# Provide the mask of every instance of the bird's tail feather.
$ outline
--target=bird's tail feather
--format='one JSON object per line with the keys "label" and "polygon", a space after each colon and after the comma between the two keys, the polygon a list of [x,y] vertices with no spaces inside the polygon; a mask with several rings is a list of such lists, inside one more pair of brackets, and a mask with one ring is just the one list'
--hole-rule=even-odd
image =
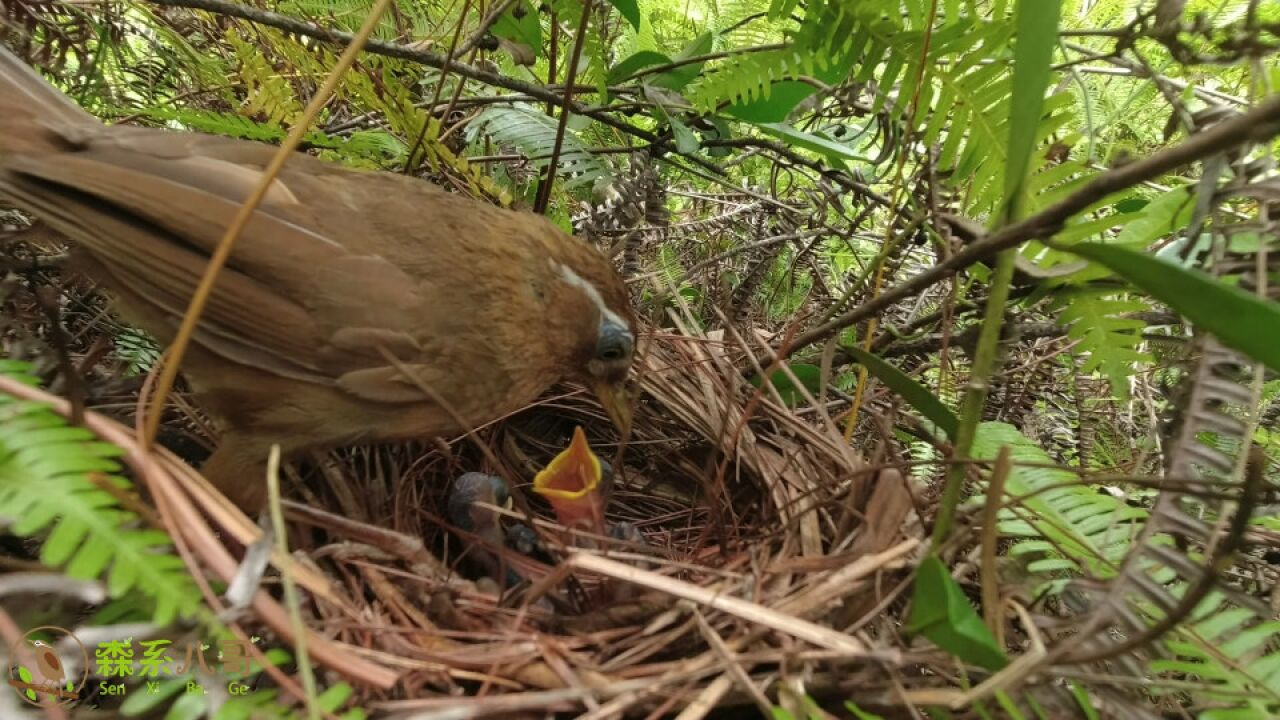
{"label": "bird's tail feather", "polygon": [[45,80],[7,49],[0,47],[0,153],[23,152],[43,144],[57,141],[47,131],[41,132],[40,127],[72,126],[98,123],[95,118],[77,105],[68,97]]}

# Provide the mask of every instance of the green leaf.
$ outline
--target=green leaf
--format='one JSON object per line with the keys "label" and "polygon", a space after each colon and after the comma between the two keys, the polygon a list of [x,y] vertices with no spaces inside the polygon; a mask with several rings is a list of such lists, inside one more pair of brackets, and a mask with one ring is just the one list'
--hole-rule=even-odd
{"label": "green leaf", "polygon": [[858,720],[885,720],[882,716],[872,713],[863,710],[850,700],[845,702],[844,707]]}
{"label": "green leaf", "polygon": [[653,116],[660,122],[665,121],[670,125],[677,150],[683,154],[691,154],[696,152],[700,145],[697,137],[688,126],[672,114],[673,111],[680,111],[691,109],[677,93],[661,88],[645,85],[643,89],[645,97],[653,103]]}
{"label": "green leaf", "polygon": [[198,720],[204,715],[207,708],[207,699],[203,694],[189,693],[183,693],[170,707],[163,720]]}
{"label": "green leaf", "polygon": [[957,416],[939,400],[939,398],[918,382],[881,358],[856,346],[841,348],[866,367],[868,371],[910,404],[919,412],[954,439],[959,423]]}
{"label": "green leaf", "polygon": [[737,103],[725,109],[725,113],[740,120],[755,123],[782,123],[798,105],[816,92],[817,88],[810,84],[796,81],[784,80],[772,84],[767,94],[762,97],[746,102]]}
{"label": "green leaf", "polygon": [[[32,673],[24,666],[18,665],[17,670],[18,676],[20,681],[29,684],[33,684],[34,679]],[[38,701],[38,694],[30,687],[23,689],[23,693],[30,701],[34,702]]]}
{"label": "green leaf", "polygon": [[1019,217],[1022,198],[1041,123],[1045,93],[1050,81],[1052,55],[1057,43],[1057,33],[1062,0],[1019,0],[1016,12],[1016,41],[1014,45],[1014,62],[1012,82],[1012,95],[1009,107],[1009,129],[1005,176],[1005,201],[1007,217]]}
{"label": "green leaf", "polygon": [[1071,691],[1073,697],[1084,716],[1085,720],[1099,720],[1099,716],[1089,696],[1087,688],[1081,684],[1075,681],[1069,681],[1068,685]]}
{"label": "green leaf", "polygon": [[771,0],[770,6],[768,12],[769,19],[776,20],[789,16],[796,6],[799,0]]}
{"label": "green leaf", "polygon": [[[700,62],[679,67],[661,74],[651,80],[650,84],[673,90],[679,91],[700,75],[704,63]],[[712,33],[706,32],[694,39],[672,58],[672,62],[679,62],[709,53],[713,47],[714,37]]]}
{"label": "green leaf", "polygon": [[[120,455],[119,448],[94,441],[92,434],[82,428],[66,426],[66,420],[41,404],[22,401],[0,392],[0,515],[16,519],[8,531],[21,537],[47,531],[40,551],[41,561],[72,577],[87,579],[107,575],[107,587],[113,598],[132,591],[148,597],[155,604],[150,618],[156,625],[168,624],[179,610],[186,616],[204,614],[201,596],[180,558],[172,554],[168,536],[162,532],[137,528],[137,517],[97,484],[104,481],[120,487],[128,487],[111,458]],[[20,365],[4,364],[0,372],[13,371],[20,382],[26,376]],[[102,474],[104,478],[90,478],[89,474]]]}
{"label": "green leaf", "polygon": [[[491,31],[495,36],[528,46],[539,57],[543,56],[540,15],[532,5],[526,0],[522,1],[500,17],[494,24]],[[518,18],[515,13],[516,8],[520,8],[524,13]]]}
{"label": "green leaf", "polygon": [[[474,145],[486,134],[498,143],[513,145],[528,156],[538,158],[531,163],[541,169],[547,164],[558,133],[558,121],[537,109],[522,107],[491,106],[480,113],[467,127],[467,137]],[[599,178],[610,174],[610,169],[600,158],[590,153],[578,133],[566,131],[561,138],[562,150],[556,173],[565,179],[565,187],[571,189],[589,185]]]}
{"label": "green leaf", "polygon": [[668,64],[673,61],[665,54],[648,50],[641,50],[626,58],[610,69],[607,78],[607,83],[611,85],[617,84],[631,77],[641,70],[650,67]]}
{"label": "green leaf", "polygon": [[[726,139],[732,138],[733,134],[727,122],[722,117],[712,117],[707,119],[712,124],[713,128],[709,130],[699,130],[704,142]],[[714,157],[724,157],[732,154],[732,150],[728,147],[718,146],[707,147],[707,155]]]}
{"label": "green leaf", "polygon": [[1117,246],[1094,243],[1080,243],[1065,249],[1080,256],[1101,264],[1185,316],[1195,324],[1212,333],[1224,344],[1244,353],[1280,373],[1280,344],[1275,341],[1280,335],[1280,304],[1265,301],[1250,293],[1222,282],[1200,271],[1183,268],[1144,253]]}
{"label": "green leaf", "polygon": [[636,31],[640,30],[641,22],[641,15],[638,0],[608,0],[631,25]]}
{"label": "green leaf", "polygon": [[[804,401],[804,397],[784,371],[778,369],[770,376],[770,382],[778,392],[785,404],[792,407]],[[789,366],[792,372],[802,385],[812,396],[820,392],[821,384],[821,369],[816,365],[800,363],[796,363]],[[762,387],[761,376],[757,374],[749,381],[756,387]]]}
{"label": "green leaf", "polygon": [[1006,666],[1008,660],[941,560],[932,554],[924,560],[918,569],[913,591],[912,606],[906,629],[909,633],[922,635],[947,652],[963,661],[994,671]]}
{"label": "green leaf", "polygon": [[1126,214],[1138,212],[1142,210],[1148,205],[1150,201],[1144,198],[1138,197],[1129,197],[1115,203],[1113,207],[1117,212]]}
{"label": "green leaf", "polygon": [[339,708],[349,699],[352,694],[352,690],[351,686],[344,682],[340,682],[327,689],[316,698],[316,703],[319,708],[326,712],[334,712]]}
{"label": "green leaf", "polygon": [[699,149],[700,144],[696,136],[687,125],[674,117],[668,116],[677,150],[683,154],[693,154]]}
{"label": "green leaf", "polygon": [[767,133],[784,140],[796,147],[800,147],[820,154],[826,157],[832,165],[840,169],[845,169],[844,161],[849,160],[870,163],[870,159],[856,153],[848,147],[824,136],[801,131],[789,125],[781,123],[766,123],[756,125]]}
{"label": "green leaf", "polygon": [[974,460],[993,462],[1003,447],[1007,447],[1012,465],[1004,488],[1008,496],[1022,498],[1020,502],[1026,512],[1001,511],[998,528],[1002,535],[1013,539],[1016,543],[1010,550],[1010,555],[1022,557],[1026,563],[1035,556],[1067,557],[1078,567],[1069,573],[1057,572],[1041,579],[1050,584],[1060,578],[1083,574],[1104,580],[1112,578],[1132,547],[1130,538],[1148,517],[1146,510],[1130,506],[1123,500],[1081,484],[1073,473],[1062,469],[1034,442],[1007,423],[984,422],[979,424],[970,456]]}
{"label": "green leaf", "polygon": [[156,692],[145,691],[139,688],[128,694],[120,707],[120,713],[127,718],[145,714],[155,709],[177,693],[185,689],[188,677],[160,681],[157,685]]}
{"label": "green leaf", "polygon": [[1056,320],[1069,328],[1067,337],[1078,342],[1077,351],[1087,358],[1080,371],[1087,374],[1101,369],[1111,383],[1112,391],[1118,398],[1127,399],[1129,382],[1135,363],[1151,361],[1151,356],[1141,350],[1142,337],[1141,332],[1147,325],[1142,320],[1122,317],[1124,313],[1144,311],[1150,309],[1146,303],[1133,298],[1129,293],[1123,294],[1086,288],[1064,292],[1054,305],[1062,308]]}
{"label": "green leaf", "polygon": [[1110,244],[1139,248],[1144,247],[1159,238],[1176,232],[1186,226],[1190,219],[1194,209],[1194,203],[1187,188],[1175,188],[1144,204],[1141,209],[1142,217],[1126,225]]}

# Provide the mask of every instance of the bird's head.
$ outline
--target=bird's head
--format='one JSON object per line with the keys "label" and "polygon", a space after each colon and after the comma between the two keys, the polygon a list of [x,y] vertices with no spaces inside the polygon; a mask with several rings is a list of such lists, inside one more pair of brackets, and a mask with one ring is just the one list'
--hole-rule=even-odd
{"label": "bird's head", "polygon": [[551,260],[553,273],[561,291],[551,310],[566,324],[572,338],[570,366],[571,379],[581,382],[594,391],[614,425],[625,435],[629,433],[631,421],[631,402],[625,387],[636,349],[637,324],[624,283],[610,262],[592,248],[582,245],[580,252]]}

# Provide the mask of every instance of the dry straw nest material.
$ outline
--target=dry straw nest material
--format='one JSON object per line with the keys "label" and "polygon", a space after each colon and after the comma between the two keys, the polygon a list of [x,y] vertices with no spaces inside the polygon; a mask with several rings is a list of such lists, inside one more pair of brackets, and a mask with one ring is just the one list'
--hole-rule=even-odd
{"label": "dry straw nest material", "polygon": [[[99,436],[122,447],[143,496],[128,501],[143,517],[167,530],[216,612],[239,603],[243,611],[224,615],[238,633],[291,647],[297,636],[279,586],[283,570],[300,585],[307,650],[326,683],[351,681],[359,706],[405,716],[446,708],[481,716],[514,712],[585,712],[592,717],[767,712],[771,703],[792,704],[806,695],[839,704],[850,697],[867,707],[902,708],[917,701],[944,702],[957,694],[953,680],[954,662],[927,644],[909,647],[901,631],[912,570],[922,553],[919,491],[890,463],[869,464],[852,449],[826,407],[848,407],[846,402],[814,397],[789,408],[772,386],[756,387],[747,378],[767,370],[756,363],[778,339],[723,332],[700,336],[681,329],[648,333],[636,365],[640,395],[633,432],[619,458],[616,437],[593,399],[577,388],[561,388],[532,408],[447,443],[339,451],[281,471],[289,553],[268,553],[259,528],[215,492],[190,466],[213,440],[207,423],[180,393],[165,420],[167,444],[180,451],[148,456],[137,444],[133,429],[153,379],[120,390],[114,359],[88,375],[92,411],[84,421]],[[452,482],[468,470],[500,475],[524,501],[508,512],[512,521],[551,526],[547,506],[527,488],[534,474],[565,446],[574,426],[587,427],[594,450],[619,468],[608,519],[634,524],[644,542],[597,538],[566,549],[553,527],[544,554],[535,560],[505,548],[501,554],[530,580],[500,593],[492,582],[476,581],[475,542],[448,526],[445,510]],[[103,327],[101,311],[62,318],[81,343],[119,329]],[[217,595],[205,580],[227,582],[259,575],[258,593]],[[5,393],[46,401],[68,415],[69,403],[40,390],[6,382]],[[286,673],[270,669],[267,674],[295,696],[302,690]]]}
{"label": "dry straw nest material", "polygon": [[[846,443],[834,421],[820,412],[797,414],[767,384],[762,391],[745,380],[763,344],[749,347],[730,331],[728,339],[652,334],[637,365],[642,394],[633,431],[619,465],[608,519],[634,524],[644,543],[593,537],[571,549],[559,544],[546,507],[527,489],[535,472],[565,447],[574,426],[589,427],[593,448],[605,460],[616,460],[616,437],[592,400],[570,389],[438,453],[356,453],[332,468],[316,505],[337,509],[341,517],[293,506],[298,523],[290,541],[343,589],[339,604],[312,596],[308,609],[326,635],[404,673],[397,690],[369,693],[370,706],[404,712],[466,707],[483,714],[520,710],[586,712],[595,717],[687,712],[695,717],[716,708],[759,707],[808,695],[901,705],[895,684],[904,659],[900,629],[904,587],[920,550],[921,530],[910,489],[901,472],[869,466]],[[527,503],[507,511],[512,522],[526,522],[530,511],[552,539],[547,556],[536,562],[505,549],[502,557],[530,580],[500,594],[492,583],[474,581],[471,539],[448,529],[443,509],[453,478],[473,469],[505,477]],[[344,478],[367,477],[364,489]]]}

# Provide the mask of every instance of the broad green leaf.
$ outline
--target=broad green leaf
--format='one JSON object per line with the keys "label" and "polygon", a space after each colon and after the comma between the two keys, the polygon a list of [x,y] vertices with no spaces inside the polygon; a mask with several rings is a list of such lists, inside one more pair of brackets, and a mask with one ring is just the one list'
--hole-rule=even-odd
{"label": "broad green leaf", "polygon": [[[699,62],[679,67],[661,74],[651,80],[650,84],[677,91],[681,90],[700,74],[704,63]],[[678,62],[709,53],[713,47],[714,37],[713,33],[707,32],[694,39],[672,58],[672,62]]]}
{"label": "broad green leaf", "polygon": [[789,16],[796,6],[799,0],[771,0],[768,12],[769,19],[776,20]]}
{"label": "broad green leaf", "polygon": [[740,120],[755,123],[778,123],[784,121],[795,107],[816,92],[817,88],[807,83],[787,80],[773,83],[766,95],[748,102],[734,104],[725,109],[725,113]]}
{"label": "broad green leaf", "polygon": [[340,682],[323,691],[316,699],[317,706],[322,710],[328,712],[334,712],[343,705],[352,694],[352,690],[351,686],[344,682]]}
{"label": "broad green leaf", "polygon": [[1070,252],[1101,264],[1185,316],[1195,324],[1212,333],[1224,344],[1246,354],[1275,371],[1280,372],[1280,343],[1275,341],[1280,335],[1280,304],[1265,301],[1250,293],[1222,282],[1200,271],[1183,268],[1141,252],[1118,246],[1093,243],[1080,243],[1067,248]]}
{"label": "broad green leaf", "polygon": [[1142,207],[1142,217],[1126,225],[1111,244],[1137,248],[1144,247],[1160,237],[1176,232],[1187,225],[1194,209],[1194,203],[1187,188],[1176,188],[1168,192],[1163,193]]}
{"label": "broad green leaf", "polygon": [[1150,201],[1145,198],[1137,197],[1130,197],[1119,201],[1113,206],[1117,212],[1126,214],[1140,211],[1146,207]]}
{"label": "broad green leaf", "polygon": [[207,708],[207,700],[205,695],[193,693],[184,693],[173,703],[165,715],[163,720],[198,720],[205,715]]}
{"label": "broad green leaf", "polygon": [[631,25],[636,31],[640,30],[641,20],[641,15],[638,0],[608,0]]}
{"label": "broad green leaf", "polygon": [[911,611],[906,627],[907,632],[922,635],[947,652],[965,662],[994,671],[1007,665],[1007,659],[991,634],[941,560],[932,554],[924,560],[918,569],[913,591]]}
{"label": "broad green leaf", "polygon": [[691,154],[696,152],[699,148],[700,144],[696,136],[687,125],[674,117],[668,116],[674,139],[677,151],[683,154]]}
{"label": "broad green leaf", "polygon": [[924,416],[945,432],[951,438],[955,437],[959,418],[930,391],[914,379],[883,359],[856,346],[842,348],[870,372]]}
{"label": "broad green leaf", "polygon": [[641,70],[651,67],[668,64],[673,61],[666,55],[658,52],[647,50],[641,50],[626,58],[610,69],[607,78],[607,83],[613,85],[628,79]]}
{"label": "broad green leaf", "polygon": [[[519,4],[501,16],[494,24],[491,31],[495,36],[528,46],[533,50],[536,56],[541,57],[543,53],[540,15],[532,5],[526,0],[522,0]],[[519,18],[515,12],[516,8],[522,9],[523,13]]]}
{"label": "broad green leaf", "polygon": [[[804,397],[791,380],[789,376],[780,369],[771,374],[771,383],[788,406],[794,406],[805,401]],[[789,365],[791,371],[809,393],[815,395],[820,392],[821,380],[821,370],[817,365],[799,363]],[[761,387],[762,382],[761,376],[757,374],[751,379],[751,383],[757,387]]]}
{"label": "broad green leaf", "polygon": [[[708,119],[713,126],[713,129],[700,131],[703,137],[704,141],[727,139],[731,138],[733,134],[728,124],[723,118],[717,117],[712,117]],[[708,156],[717,157],[722,157],[732,154],[731,148],[720,146],[714,146],[707,149]]]}

